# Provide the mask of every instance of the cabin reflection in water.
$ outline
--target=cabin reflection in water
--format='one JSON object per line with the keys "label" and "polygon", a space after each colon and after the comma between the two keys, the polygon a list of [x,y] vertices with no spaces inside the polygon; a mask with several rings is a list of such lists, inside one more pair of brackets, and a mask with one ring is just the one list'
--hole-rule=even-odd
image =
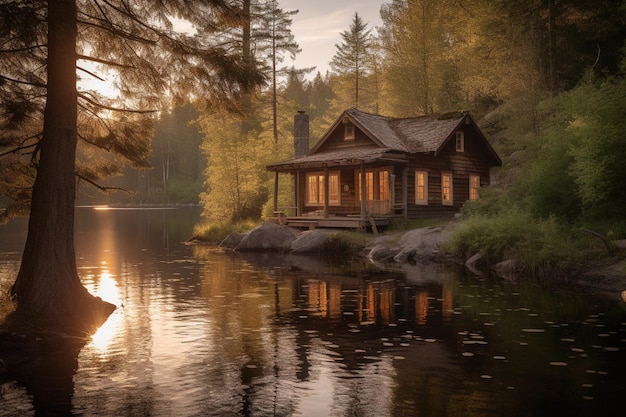
{"label": "cabin reflection in water", "polygon": [[426,324],[429,311],[433,313],[439,312],[444,320],[449,319],[453,312],[453,296],[452,289],[439,285],[426,288],[401,286],[394,280],[389,280],[355,283],[311,279],[307,279],[296,288],[296,299],[305,299],[307,304],[306,309],[309,315],[327,319],[333,322],[345,321],[350,322],[356,322],[361,325],[374,324],[390,324],[399,321],[413,321],[420,325]]}

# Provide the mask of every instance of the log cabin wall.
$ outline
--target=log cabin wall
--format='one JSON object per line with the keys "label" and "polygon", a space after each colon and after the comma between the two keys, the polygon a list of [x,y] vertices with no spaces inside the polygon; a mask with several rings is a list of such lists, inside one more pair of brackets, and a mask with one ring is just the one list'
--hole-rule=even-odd
{"label": "log cabin wall", "polygon": [[[407,214],[408,218],[425,218],[451,216],[459,212],[463,205],[469,198],[469,187],[470,175],[479,175],[481,187],[489,185],[490,173],[484,150],[477,138],[477,133],[472,129],[465,129],[464,152],[457,151],[455,141],[451,139],[437,156],[433,154],[420,154],[412,158],[409,164],[407,185],[408,189]],[[416,205],[415,200],[415,174],[417,170],[428,172],[428,205]],[[442,196],[441,177],[443,172],[452,172],[452,205],[442,205]]]}

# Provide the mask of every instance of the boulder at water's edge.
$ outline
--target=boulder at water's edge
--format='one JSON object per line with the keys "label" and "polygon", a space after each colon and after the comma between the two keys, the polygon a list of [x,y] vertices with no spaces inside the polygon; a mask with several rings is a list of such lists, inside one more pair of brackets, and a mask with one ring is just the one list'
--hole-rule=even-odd
{"label": "boulder at water's edge", "polygon": [[258,226],[246,233],[239,243],[234,249],[238,251],[265,251],[288,252],[292,242],[296,239],[294,232],[289,227],[271,222],[267,222]]}

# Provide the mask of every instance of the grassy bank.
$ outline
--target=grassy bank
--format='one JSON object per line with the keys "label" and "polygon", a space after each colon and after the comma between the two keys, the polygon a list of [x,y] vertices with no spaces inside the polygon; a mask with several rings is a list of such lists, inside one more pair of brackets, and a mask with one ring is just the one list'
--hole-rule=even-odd
{"label": "grassy bank", "polygon": [[196,240],[212,244],[218,244],[224,240],[230,233],[242,233],[247,232],[263,222],[260,220],[247,220],[234,223],[223,221],[213,221],[200,223],[194,227],[191,240]]}
{"label": "grassy bank", "polygon": [[614,247],[613,240],[626,238],[626,221],[609,221],[601,223],[565,222],[555,217],[539,218],[516,206],[491,206],[490,210],[485,210],[485,202],[482,207],[466,206],[464,219],[454,226],[445,250],[451,255],[460,259],[467,259],[475,254],[481,254],[486,263],[492,265],[505,260],[513,260],[518,273],[543,279],[558,279],[575,271],[583,270],[593,263],[608,258],[620,259],[625,256]]}

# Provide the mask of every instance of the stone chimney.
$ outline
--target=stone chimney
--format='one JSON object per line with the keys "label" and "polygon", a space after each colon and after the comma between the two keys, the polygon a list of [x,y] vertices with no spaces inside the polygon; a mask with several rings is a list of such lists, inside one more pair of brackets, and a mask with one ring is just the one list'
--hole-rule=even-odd
{"label": "stone chimney", "polygon": [[308,154],[309,150],[309,116],[303,111],[299,111],[294,117],[294,139],[295,157],[297,158],[302,157]]}

